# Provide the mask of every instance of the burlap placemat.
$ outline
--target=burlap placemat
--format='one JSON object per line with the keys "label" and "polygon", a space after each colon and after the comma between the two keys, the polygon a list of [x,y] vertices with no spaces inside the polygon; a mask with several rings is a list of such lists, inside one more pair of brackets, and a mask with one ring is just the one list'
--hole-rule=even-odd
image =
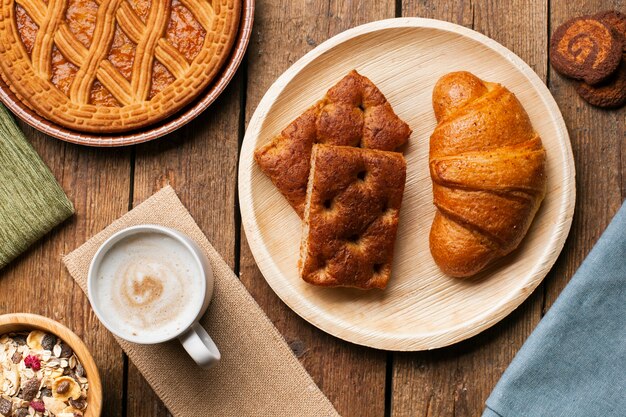
{"label": "burlap placemat", "polygon": [[118,342],[174,416],[224,416],[269,416],[312,417],[339,416],[333,406],[318,388],[294,355],[280,334],[207,239],[176,195],[172,187],[166,187],[122,217],[63,259],[70,273],[85,292],[89,265],[98,247],[112,234],[126,227],[141,224],[159,224],[179,230],[191,237],[205,250],[211,262],[215,276],[214,297],[206,314],[201,322],[218,346],[222,355],[220,363],[212,370],[203,370],[196,365],[177,341],[148,346],[133,344],[118,338]]}

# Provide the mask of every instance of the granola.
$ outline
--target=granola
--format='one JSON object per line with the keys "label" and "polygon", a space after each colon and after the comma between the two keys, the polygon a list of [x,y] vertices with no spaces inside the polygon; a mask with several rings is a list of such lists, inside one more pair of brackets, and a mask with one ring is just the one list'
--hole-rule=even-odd
{"label": "granola", "polygon": [[87,394],[89,383],[82,365],[73,351],[68,345],[54,335],[37,330],[29,332],[8,333],[0,336],[0,417],[25,417],[30,416],[45,417],[82,417],[87,407]]}

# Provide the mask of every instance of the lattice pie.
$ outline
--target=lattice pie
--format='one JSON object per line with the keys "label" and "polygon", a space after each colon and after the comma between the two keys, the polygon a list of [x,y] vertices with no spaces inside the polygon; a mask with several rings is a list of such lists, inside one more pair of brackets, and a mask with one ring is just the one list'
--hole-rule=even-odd
{"label": "lattice pie", "polygon": [[237,32],[241,5],[239,0],[2,0],[0,4],[0,73],[9,86],[24,103],[45,118],[72,129],[91,132],[121,132],[142,127],[169,116],[190,102],[210,83],[226,59]]}
{"label": "lattice pie", "polygon": [[283,130],[281,134],[255,152],[255,160],[301,217],[303,217],[312,146],[317,143],[332,145],[352,146],[392,151],[406,143],[411,133],[409,126],[397,116],[381,91],[367,78],[353,70],[328,91],[325,97],[306,111]]}
{"label": "lattice pie", "polygon": [[385,288],[390,276],[400,208],[405,184],[406,168],[404,157],[400,153],[341,146],[315,145],[312,152],[310,177],[308,183],[301,250],[301,278],[307,282],[322,286],[345,286],[365,289],[374,288]]}

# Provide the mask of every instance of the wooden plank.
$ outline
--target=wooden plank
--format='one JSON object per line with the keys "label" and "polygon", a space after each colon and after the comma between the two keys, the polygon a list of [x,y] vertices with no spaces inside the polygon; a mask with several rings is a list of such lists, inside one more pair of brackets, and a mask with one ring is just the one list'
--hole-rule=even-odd
{"label": "wooden plank", "polygon": [[[236,172],[238,151],[238,134],[240,111],[240,91],[242,80],[241,70],[219,99],[204,113],[195,120],[177,132],[154,142],[140,145],[136,149],[133,205],[140,203],[167,184],[171,185],[207,237],[231,268],[235,268],[235,243],[238,233],[238,225],[235,221]],[[132,363],[129,366],[127,416],[165,416],[170,414]]]}
{"label": "wooden plank", "polygon": [[[550,89],[560,107],[569,131],[575,160],[577,180],[577,199],[573,224],[564,253],[554,269],[554,278],[547,282],[546,290],[545,311],[551,306],[589,252],[621,205],[626,195],[626,107],[615,110],[604,110],[591,106],[579,97],[575,90],[576,82],[564,78],[550,68]],[[609,9],[624,11],[626,7],[626,0],[613,1],[599,0],[591,1],[573,0],[565,4],[561,2],[551,2],[551,15],[550,24],[552,32],[561,24],[575,15],[592,14]]]}
{"label": "wooden plank", "polygon": [[107,415],[122,415],[123,379],[123,352],[108,331],[100,323],[89,306],[88,299],[71,277],[61,262],[61,257],[75,249],[127,210],[129,185],[130,155],[128,150],[93,149],[67,144],[39,133],[31,128],[21,125],[24,131],[37,151],[48,165],[75,206],[77,214],[52,232],[28,251],[0,272],[0,312],[30,312],[43,315],[59,321],[74,331],[82,338],[93,355],[99,368],[103,382],[104,402],[103,407]]}
{"label": "wooden plank", "polygon": [[[453,346],[429,352],[415,353],[400,353],[394,355],[391,389],[391,416],[476,416],[481,414],[487,397],[517,351],[540,319],[543,296],[541,285],[530,298],[512,314],[494,327],[471,339]],[[506,3],[489,0],[464,2],[449,0],[425,2],[403,2],[402,15],[426,17],[446,20],[472,28],[493,38],[519,55],[545,80],[547,72],[547,1],[539,2],[515,1]]]}
{"label": "wooden plank", "polygon": [[[292,347],[294,351],[320,388],[326,394],[342,416],[384,416],[386,353],[349,344],[323,333],[300,318],[281,302],[265,282],[256,265],[242,233],[240,277],[242,281]],[[248,54],[249,56],[245,120],[249,120],[263,94],[275,79],[301,56],[329,37],[354,26],[375,20],[394,17],[395,11],[395,2],[370,0],[361,2],[321,1],[294,2],[283,0],[279,1],[258,1],[255,17],[255,25]]]}

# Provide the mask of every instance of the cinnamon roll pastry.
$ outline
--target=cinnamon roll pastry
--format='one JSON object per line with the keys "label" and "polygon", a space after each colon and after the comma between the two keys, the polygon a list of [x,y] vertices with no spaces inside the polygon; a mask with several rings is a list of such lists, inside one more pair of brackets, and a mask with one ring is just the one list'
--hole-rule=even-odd
{"label": "cinnamon roll pastry", "polygon": [[623,44],[623,50],[626,54],[626,15],[615,10],[608,10],[594,15],[593,17],[612,27],[622,36]]}
{"label": "cinnamon roll pastry", "polygon": [[622,58],[623,41],[615,29],[608,24],[591,16],[582,16],[571,20],[559,26],[553,34],[550,44],[550,59],[555,70],[566,76],[584,81],[589,84],[595,84],[606,80],[617,68]]}
{"label": "cinnamon roll pastry", "polygon": [[626,59],[622,59],[618,69],[606,80],[599,84],[592,85],[582,82],[577,86],[577,93],[587,102],[595,106],[606,108],[613,108],[620,107],[626,103]]}

